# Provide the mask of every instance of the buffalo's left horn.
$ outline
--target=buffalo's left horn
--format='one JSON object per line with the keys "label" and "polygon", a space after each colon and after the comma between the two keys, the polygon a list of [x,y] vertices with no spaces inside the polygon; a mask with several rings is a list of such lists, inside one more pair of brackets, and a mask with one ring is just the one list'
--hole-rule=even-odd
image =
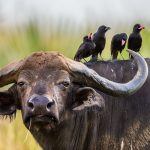
{"label": "buffalo's left horn", "polygon": [[142,57],[137,53],[131,50],[128,50],[128,51],[134,58],[137,64],[138,68],[138,70],[136,74],[131,81],[130,81],[126,83],[117,83],[109,80],[97,74],[94,70],[90,69],[82,63],[73,61],[69,59],[67,59],[67,62],[66,62],[69,68],[71,73],[76,77],[78,81],[92,87],[94,87],[101,90],[103,92],[114,96],[118,96],[129,95],[134,93],[139,89],[142,87],[146,80],[148,75],[148,67],[146,62],[144,58]]}
{"label": "buffalo's left horn", "polygon": [[24,62],[25,61],[21,60],[20,61],[7,65],[7,66],[0,70],[0,87],[2,87],[8,84],[15,82],[15,77],[16,79],[17,74]]}

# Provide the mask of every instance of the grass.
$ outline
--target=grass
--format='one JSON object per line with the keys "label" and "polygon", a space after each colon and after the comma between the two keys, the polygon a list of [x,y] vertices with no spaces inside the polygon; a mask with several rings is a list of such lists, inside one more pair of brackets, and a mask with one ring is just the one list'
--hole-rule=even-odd
{"label": "grass", "polygon": [[21,115],[21,114],[22,113],[18,112],[15,120],[14,121],[10,123],[9,119],[5,120],[1,120],[0,123],[0,150],[41,150],[40,146],[36,143],[31,134],[30,133],[26,140],[27,130],[25,127],[22,122]]}
{"label": "grass", "polygon": [[[59,51],[72,59],[78,47],[82,41],[82,37],[90,32],[95,32],[97,27],[95,26],[89,26],[84,29],[75,27],[70,25],[66,23],[62,24],[58,22],[57,24],[52,23],[46,26],[46,28],[40,27],[34,22],[32,21],[27,24],[22,26],[18,26],[14,28],[5,27],[0,29],[0,65],[1,67],[9,63],[23,58],[28,55],[32,52],[43,50],[44,51],[48,50],[51,51]],[[15,120],[10,123],[8,119],[6,120],[0,120],[0,150],[41,150],[40,146],[36,143],[31,134],[30,134],[25,142],[27,131],[23,124],[20,111],[18,112]],[[143,41],[143,45],[141,50],[141,54],[145,57],[150,57],[150,29],[148,26],[147,29],[142,32]],[[106,47],[102,55],[105,60],[110,59],[110,44],[113,34],[118,32],[117,30],[113,32],[113,29],[107,33],[107,40]],[[125,51],[123,51],[123,56],[128,60],[128,53]],[[126,29],[128,36],[132,29]],[[120,60],[122,58],[119,56]]]}

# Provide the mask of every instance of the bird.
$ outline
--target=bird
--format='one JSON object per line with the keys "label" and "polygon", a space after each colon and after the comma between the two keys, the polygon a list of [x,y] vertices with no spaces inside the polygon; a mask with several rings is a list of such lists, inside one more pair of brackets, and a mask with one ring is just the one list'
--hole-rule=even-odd
{"label": "bird", "polygon": [[[119,51],[120,53],[121,54],[122,52],[122,51],[125,47],[127,41],[127,37],[128,38],[126,33],[122,33],[114,35],[111,41],[111,53],[112,59],[117,59],[118,53]],[[124,59],[122,55],[121,55],[122,57]]]}
{"label": "bird", "polygon": [[[136,52],[139,52],[142,45],[142,38],[140,32],[140,31],[144,29],[145,27],[140,24],[135,24],[133,28],[133,31],[130,35],[128,41],[128,49],[130,49]],[[131,58],[133,57],[129,55],[130,59]]]}
{"label": "bird", "polygon": [[101,26],[100,26],[95,34],[93,34],[92,39],[95,44],[96,44],[96,48],[95,49],[92,53],[92,57],[91,61],[97,61],[98,57],[98,54],[100,54],[100,57],[103,59],[101,56],[103,50],[105,46],[106,40],[105,34],[110,28],[111,30],[111,28],[104,25],[103,25]]}
{"label": "bird", "polygon": [[84,58],[89,57],[91,54],[92,56],[92,53],[96,46],[94,42],[92,40],[92,36],[91,38],[92,34],[91,32],[87,37],[87,35],[83,37],[83,42],[79,47],[75,55],[74,60],[77,61],[81,61],[81,59],[84,59],[86,61]]}

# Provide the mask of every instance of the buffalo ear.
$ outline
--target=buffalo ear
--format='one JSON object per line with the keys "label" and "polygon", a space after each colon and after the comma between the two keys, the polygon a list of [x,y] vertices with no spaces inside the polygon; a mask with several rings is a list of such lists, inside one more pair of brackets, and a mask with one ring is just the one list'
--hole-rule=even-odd
{"label": "buffalo ear", "polygon": [[11,120],[13,117],[14,115],[15,117],[16,109],[17,109],[16,106],[15,101],[12,95],[13,94],[11,94],[7,91],[5,92],[0,92],[0,114],[2,117],[9,116]]}
{"label": "buffalo ear", "polygon": [[103,97],[92,88],[90,87],[82,87],[84,88],[79,88],[77,91],[76,95],[76,99],[75,103],[73,107],[73,111],[91,110],[95,111],[96,110],[101,110],[103,109],[105,105]]}

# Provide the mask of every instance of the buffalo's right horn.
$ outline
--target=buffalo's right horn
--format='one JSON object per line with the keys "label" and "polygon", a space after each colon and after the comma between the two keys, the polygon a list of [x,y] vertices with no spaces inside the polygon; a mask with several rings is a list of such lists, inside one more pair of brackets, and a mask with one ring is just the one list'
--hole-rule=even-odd
{"label": "buffalo's right horn", "polygon": [[94,87],[110,95],[116,96],[129,95],[134,93],[139,89],[142,87],[146,80],[148,75],[148,67],[146,62],[144,58],[142,57],[137,53],[131,50],[128,50],[128,51],[134,58],[137,64],[138,68],[138,70],[136,74],[132,80],[126,83],[117,83],[109,80],[99,75],[92,69],[90,69],[82,63],[73,61],[74,60],[67,59],[67,63],[71,73],[76,77],[76,81],[92,87]]}

